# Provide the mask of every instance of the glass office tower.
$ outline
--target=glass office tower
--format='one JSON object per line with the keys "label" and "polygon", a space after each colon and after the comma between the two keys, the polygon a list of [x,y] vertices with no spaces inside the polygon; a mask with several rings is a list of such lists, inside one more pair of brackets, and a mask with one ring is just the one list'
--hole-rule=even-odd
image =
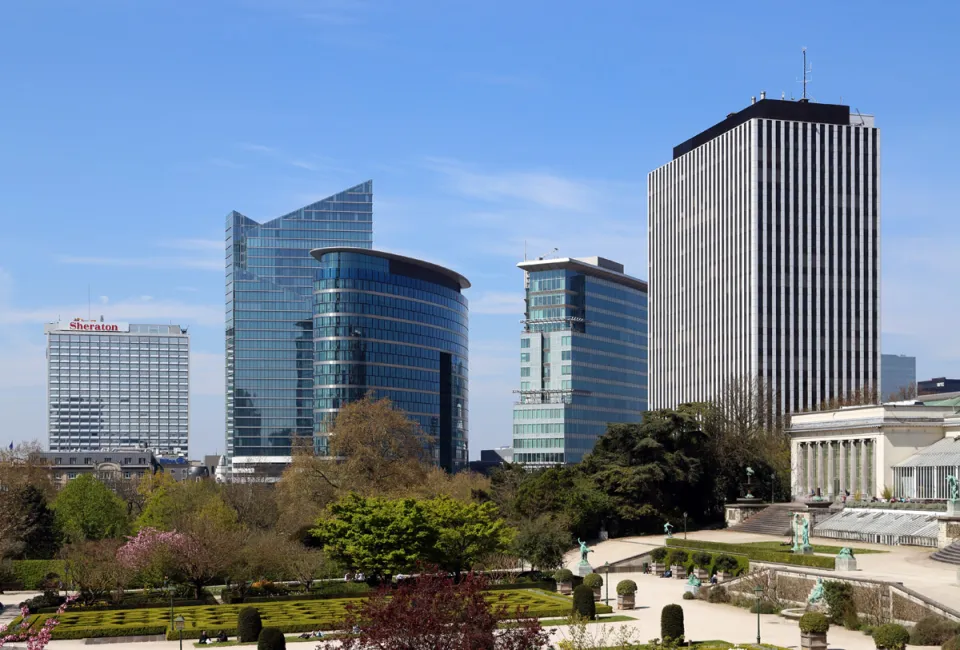
{"label": "glass office tower", "polygon": [[313,295],[317,261],[309,255],[312,249],[330,246],[372,247],[372,180],[262,224],[234,211],[228,215],[226,226],[226,454],[231,475],[255,474],[275,478],[290,460],[292,438],[313,436]]}
{"label": "glass office tower", "polygon": [[313,340],[315,345],[314,386],[316,431],[318,450],[325,453],[328,430],[338,411],[350,402],[362,399],[369,391],[377,398],[385,397],[419,424],[423,432],[432,437],[436,462],[447,471],[457,471],[468,466],[468,302],[461,292],[471,285],[462,275],[435,264],[380,251],[335,247],[312,251],[319,263],[314,290]]}
{"label": "glass office tower", "polygon": [[49,450],[54,452],[114,450],[124,448],[145,448],[166,455],[189,454],[189,336],[186,329],[178,325],[138,324],[76,320],[45,324],[47,340],[48,422]]}
{"label": "glass office tower", "polygon": [[517,264],[525,272],[526,308],[520,354],[520,396],[513,413],[514,462],[533,466],[577,463],[591,451],[597,439],[606,432],[608,423],[639,422],[647,406],[647,283],[623,273],[623,265],[600,257],[583,258],[540,259]]}

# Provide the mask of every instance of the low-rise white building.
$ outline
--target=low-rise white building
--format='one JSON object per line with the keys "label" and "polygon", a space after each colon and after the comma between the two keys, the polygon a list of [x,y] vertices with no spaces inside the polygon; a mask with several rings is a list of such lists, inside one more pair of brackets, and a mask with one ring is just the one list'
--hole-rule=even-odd
{"label": "low-rise white building", "polygon": [[[847,494],[866,499],[880,496],[886,487],[890,487],[896,497],[927,499],[946,498],[946,475],[960,472],[960,413],[954,399],[934,402],[916,402],[846,407],[836,410],[797,414],[791,416],[791,484],[794,497],[800,499],[817,493],[831,499]],[[956,449],[947,443],[931,447],[945,438],[956,440]],[[929,447],[932,453],[924,453]]]}

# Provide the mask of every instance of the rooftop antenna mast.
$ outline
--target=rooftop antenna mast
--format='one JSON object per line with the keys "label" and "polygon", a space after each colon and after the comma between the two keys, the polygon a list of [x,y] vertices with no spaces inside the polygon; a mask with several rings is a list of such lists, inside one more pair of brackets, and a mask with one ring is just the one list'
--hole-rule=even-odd
{"label": "rooftop antenna mast", "polygon": [[808,78],[808,74],[812,73],[812,65],[808,66],[807,61],[807,47],[802,47],[803,64],[802,87],[802,97],[801,101],[808,101],[807,92],[807,84],[812,80]]}

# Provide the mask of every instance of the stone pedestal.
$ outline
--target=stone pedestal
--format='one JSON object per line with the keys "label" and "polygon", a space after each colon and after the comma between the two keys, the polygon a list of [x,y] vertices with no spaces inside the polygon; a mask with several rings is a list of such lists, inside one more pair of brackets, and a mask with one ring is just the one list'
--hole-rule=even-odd
{"label": "stone pedestal", "polygon": [[827,650],[827,639],[826,634],[814,633],[801,633],[801,646],[802,650]]}
{"label": "stone pedestal", "polygon": [[857,571],[857,562],[855,557],[835,557],[835,571]]}
{"label": "stone pedestal", "polygon": [[692,594],[696,597],[698,594],[700,588],[699,586],[687,584],[686,586],[685,584],[685,592],[688,592]]}
{"label": "stone pedestal", "polygon": [[946,515],[951,516],[960,517],[960,500],[954,499],[948,499],[946,502]]}
{"label": "stone pedestal", "polygon": [[746,502],[741,502],[739,499],[738,502],[725,504],[725,518],[728,527],[741,523],[762,510],[768,506],[768,504],[764,504],[757,500],[753,500]]}
{"label": "stone pedestal", "polygon": [[960,538],[960,514],[956,515],[942,515],[938,517],[938,548],[943,548]]}
{"label": "stone pedestal", "polygon": [[594,572],[593,568],[589,563],[585,562],[580,562],[577,566],[574,573],[578,576],[582,578],[589,574]]}

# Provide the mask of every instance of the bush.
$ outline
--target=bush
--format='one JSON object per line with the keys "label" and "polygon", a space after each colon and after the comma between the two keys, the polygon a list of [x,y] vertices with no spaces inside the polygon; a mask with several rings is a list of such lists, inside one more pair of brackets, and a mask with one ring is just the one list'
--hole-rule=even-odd
{"label": "bush", "polygon": [[829,608],[829,619],[832,624],[841,624],[850,619],[851,611],[855,619],[856,615],[856,608],[853,599],[853,588],[851,584],[842,582],[828,580],[824,582],[824,599]]}
{"label": "bush", "polygon": [[910,645],[942,645],[952,638],[960,634],[960,625],[947,620],[938,616],[927,616],[916,623],[911,631],[910,640]]}
{"label": "bush", "polygon": [[898,624],[888,623],[879,626],[874,631],[872,636],[875,644],[878,649],[891,650],[903,650],[910,640],[910,634],[904,627]]}
{"label": "bush", "polygon": [[651,552],[651,556],[652,560],[656,563],[663,563],[667,555],[669,550],[665,547],[658,547]]}
{"label": "bush", "polygon": [[685,591],[682,595],[682,599],[685,600],[694,600],[695,598],[694,594],[688,591]]}
{"label": "bush", "polygon": [[573,573],[568,569],[564,569],[557,570],[554,574],[554,580],[559,583],[567,583],[572,582],[573,578]]}
{"label": "bush", "polygon": [[941,646],[941,650],[960,650],[960,634],[948,640]]}
{"label": "bush", "polygon": [[679,549],[671,549],[668,556],[668,563],[672,566],[680,566],[685,565],[688,560],[688,554],[686,551]]}
{"label": "bush", "polygon": [[256,642],[263,628],[260,614],[258,609],[251,607],[247,607],[240,610],[238,614],[237,625],[239,640],[242,643]]}
{"label": "bush", "polygon": [[286,643],[284,635],[278,628],[267,627],[269,628],[263,628],[259,635],[257,643],[257,650],[286,650]]}
{"label": "bush", "polygon": [[692,549],[711,551],[718,551],[745,556],[751,560],[830,569],[834,568],[834,557],[792,554],[788,551],[775,551],[759,549],[748,545],[734,544],[696,540],[668,539],[667,544],[671,547],[681,547]]}
{"label": "bush", "polygon": [[692,554],[691,558],[695,566],[704,569],[709,569],[712,559],[711,554],[701,551],[697,551]]}
{"label": "bush", "polygon": [[661,637],[666,644],[668,641],[681,641],[684,637],[685,633],[684,626],[684,617],[682,607],[676,604],[670,604],[663,607],[661,614]]}
{"label": "bush", "polygon": [[596,606],[593,589],[585,585],[579,585],[573,591],[573,603],[572,612],[590,620],[596,619]]}
{"label": "bush", "polygon": [[807,612],[799,619],[799,625],[801,632],[809,634],[811,633],[826,634],[830,626],[829,619],[824,615],[818,612]]}
{"label": "bush", "polygon": [[860,630],[864,635],[873,637],[872,636],[875,626],[869,624],[865,624],[861,626]]}
{"label": "bush", "polygon": [[22,583],[24,590],[40,590],[50,574],[65,575],[65,562],[61,560],[19,560],[12,563],[12,570],[16,577],[16,581]]}
{"label": "bush", "polygon": [[636,582],[632,580],[626,579],[628,580],[622,580],[618,583],[616,587],[616,591],[618,595],[628,595],[635,594],[638,588]]}
{"label": "bush", "polygon": [[[773,614],[777,613],[777,608],[773,604],[768,601],[761,601],[759,604],[759,613],[764,614]],[[757,613],[758,605],[756,602],[753,602],[750,608],[750,612],[755,614]]]}
{"label": "bush", "polygon": [[591,573],[583,578],[583,585],[588,587],[594,589],[602,587],[603,583],[603,577],[596,573]]}
{"label": "bush", "polygon": [[717,585],[708,589],[706,596],[707,601],[711,603],[729,603],[731,599],[725,587]]}

